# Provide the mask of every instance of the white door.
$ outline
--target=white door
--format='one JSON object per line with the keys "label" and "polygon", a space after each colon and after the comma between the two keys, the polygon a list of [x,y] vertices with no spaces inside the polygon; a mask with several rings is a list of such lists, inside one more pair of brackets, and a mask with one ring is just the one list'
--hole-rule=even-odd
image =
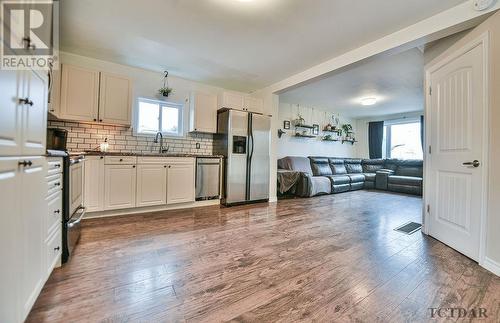
{"label": "white door", "polygon": [[11,70],[3,70],[0,74],[0,156],[10,156],[21,155],[21,125],[22,110],[23,106],[19,105],[19,101],[22,97],[22,81],[23,72]]}
{"label": "white door", "polygon": [[69,120],[86,121],[98,121],[98,105],[99,83],[99,72],[71,65],[62,64],[61,87],[60,112],[60,118]]}
{"label": "white door", "polygon": [[102,211],[104,207],[104,157],[100,156],[89,156],[85,158],[84,167],[84,205],[88,212]]}
{"label": "white door", "polygon": [[126,165],[105,165],[105,182],[104,209],[109,210],[129,208],[135,207],[136,201],[136,165],[124,164]]}
{"label": "white door", "polygon": [[167,166],[162,164],[139,164],[137,168],[137,202],[136,206],[140,207],[162,205],[166,205],[167,191]]}
{"label": "white door", "polygon": [[131,105],[132,83],[130,79],[123,76],[100,72],[100,89],[99,112],[99,122],[115,124],[130,125],[131,123]]}
{"label": "white door", "polygon": [[45,277],[44,270],[44,248],[43,243],[45,236],[45,232],[42,220],[45,215],[48,211],[48,206],[45,199],[47,194],[47,183],[45,179],[46,171],[45,164],[46,166],[45,157],[30,158],[25,159],[32,163],[28,166],[20,167],[21,174],[21,190],[17,193],[21,195],[21,230],[19,242],[22,246],[22,251],[20,256],[21,262],[21,269],[19,275],[21,283],[21,291],[20,293],[23,315],[27,315],[34,303],[43,285]]}
{"label": "white door", "polygon": [[25,96],[29,102],[23,105],[22,109],[23,113],[22,142],[22,155],[44,155],[46,151],[47,103],[48,87],[47,77],[31,70],[26,72],[25,83]]}
{"label": "white door", "polygon": [[195,199],[195,185],[194,164],[194,160],[192,163],[172,164],[168,166],[167,181],[167,204],[184,203],[189,202],[193,202]]}
{"label": "white door", "polygon": [[20,290],[19,286],[21,266],[20,256],[22,251],[22,246],[19,242],[23,239],[20,234],[21,224],[21,205],[20,201],[21,183],[21,178],[18,163],[19,160],[15,158],[0,158],[0,200],[1,209],[0,216],[0,253],[2,256],[2,264],[0,268],[0,322],[21,322],[19,315],[21,307],[19,301],[19,294]]}
{"label": "white door", "polygon": [[427,114],[430,125],[430,140],[431,152],[428,158],[429,166],[426,181],[426,188],[429,204],[429,221],[428,230],[430,235],[475,260],[479,260],[480,233],[484,196],[484,153],[487,127],[485,70],[486,64],[484,56],[487,47],[483,41],[453,54],[427,71],[431,89]]}

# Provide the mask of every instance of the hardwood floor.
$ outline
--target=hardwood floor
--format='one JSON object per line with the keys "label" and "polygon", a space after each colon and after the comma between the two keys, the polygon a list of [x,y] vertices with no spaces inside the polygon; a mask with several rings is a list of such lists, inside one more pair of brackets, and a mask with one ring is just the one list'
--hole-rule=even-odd
{"label": "hardwood floor", "polygon": [[154,213],[85,221],[80,243],[71,262],[62,268],[54,271],[29,316],[28,322],[161,322],[188,321],[281,322],[306,321],[329,322],[379,322],[430,321],[431,308],[447,307],[486,308],[488,317],[485,321],[500,322],[500,278],[488,272],[469,259],[439,242],[418,232],[409,236],[393,231],[395,227],[409,221],[420,222],[421,198],[371,191],[359,191],[307,199],[297,199],[228,208],[211,207]]}

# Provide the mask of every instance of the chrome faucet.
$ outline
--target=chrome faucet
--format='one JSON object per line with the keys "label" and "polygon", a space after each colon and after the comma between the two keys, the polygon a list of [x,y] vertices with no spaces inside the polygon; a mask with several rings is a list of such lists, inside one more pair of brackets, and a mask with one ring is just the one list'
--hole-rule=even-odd
{"label": "chrome faucet", "polygon": [[[161,154],[165,153],[169,151],[169,146],[168,144],[166,148],[164,148],[163,143],[163,134],[161,132],[157,132],[154,141],[154,143],[158,144],[158,143],[160,144],[159,149],[159,153]],[[158,142],[158,138],[159,136],[160,140]]]}

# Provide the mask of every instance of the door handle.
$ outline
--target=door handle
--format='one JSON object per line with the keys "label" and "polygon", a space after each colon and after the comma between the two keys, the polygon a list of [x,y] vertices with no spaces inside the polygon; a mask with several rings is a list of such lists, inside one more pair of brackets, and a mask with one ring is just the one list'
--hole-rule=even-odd
{"label": "door handle", "polygon": [[462,165],[468,167],[472,166],[472,167],[476,168],[480,166],[480,162],[477,160],[475,160],[471,162],[466,162],[462,163]]}

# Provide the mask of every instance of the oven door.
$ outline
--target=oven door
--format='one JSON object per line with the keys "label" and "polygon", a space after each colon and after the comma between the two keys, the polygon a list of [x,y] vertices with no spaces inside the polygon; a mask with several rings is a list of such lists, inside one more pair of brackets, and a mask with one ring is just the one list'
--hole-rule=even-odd
{"label": "oven door", "polygon": [[67,223],[67,244],[66,249],[67,247],[68,256],[72,254],[75,247],[80,237],[81,227],[81,221],[84,216],[86,211],[85,207],[81,206],[73,213],[71,217]]}
{"label": "oven door", "polygon": [[85,159],[82,157],[78,157],[70,159],[69,176],[69,216],[72,217],[75,212],[83,205],[83,190],[84,170],[83,163]]}

